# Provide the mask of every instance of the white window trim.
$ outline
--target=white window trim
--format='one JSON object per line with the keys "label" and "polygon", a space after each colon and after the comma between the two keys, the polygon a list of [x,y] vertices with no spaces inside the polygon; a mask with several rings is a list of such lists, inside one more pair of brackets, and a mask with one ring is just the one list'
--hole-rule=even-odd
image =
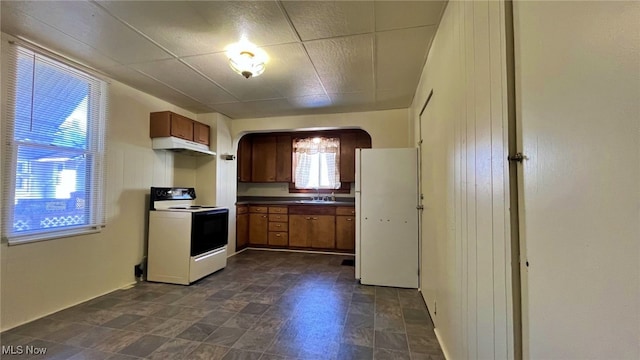
{"label": "white window trim", "polygon": [[[6,242],[10,245],[16,245],[96,233],[100,232],[106,225],[105,177],[106,157],[106,122],[108,111],[108,88],[109,82],[100,74],[95,71],[56,53],[46,50],[28,42],[21,41],[2,35],[2,47],[17,46],[59,63],[98,81],[100,95],[96,98],[100,102],[97,123],[91,137],[98,133],[98,139],[88,140],[96,153],[90,176],[94,194],[92,201],[89,224],[42,230],[13,234],[9,232],[12,228],[13,210],[13,205],[15,198],[18,141],[13,141],[13,104],[15,100],[15,94],[10,94],[9,85],[2,84],[2,128],[0,134],[2,139],[6,140],[2,146],[3,161],[0,191],[2,195],[1,202],[3,210],[2,219],[2,235],[1,242]],[[2,75],[6,79],[8,74],[16,70],[8,68],[14,64],[5,57],[17,50],[2,51]],[[7,151],[11,158],[7,157]],[[64,149],[70,151],[74,149]]]}

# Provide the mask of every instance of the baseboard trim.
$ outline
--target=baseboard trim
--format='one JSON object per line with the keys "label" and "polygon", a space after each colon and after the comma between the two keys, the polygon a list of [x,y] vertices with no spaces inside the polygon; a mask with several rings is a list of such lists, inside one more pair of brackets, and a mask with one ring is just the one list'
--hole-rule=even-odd
{"label": "baseboard trim", "polygon": [[249,248],[244,248],[230,255],[228,255],[228,259],[229,258],[233,256],[237,255],[247,250]]}
{"label": "baseboard trim", "polygon": [[446,360],[452,359],[449,354],[447,350],[442,341],[441,336],[438,329],[436,328],[435,327],[434,332],[435,334],[441,349]]}
{"label": "baseboard trim", "polygon": [[282,249],[266,248],[248,247],[242,250],[249,250],[247,249],[254,250],[266,251],[285,252],[305,253],[314,254],[320,254],[337,255],[341,255],[355,257],[355,255],[353,254],[336,252],[320,251],[303,250],[289,249]]}

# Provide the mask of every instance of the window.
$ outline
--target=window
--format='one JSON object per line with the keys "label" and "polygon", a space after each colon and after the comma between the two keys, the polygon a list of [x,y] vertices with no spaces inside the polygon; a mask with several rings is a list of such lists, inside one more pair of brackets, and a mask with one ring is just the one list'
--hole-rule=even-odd
{"label": "window", "polygon": [[3,122],[5,139],[3,169],[3,237],[7,238],[10,244],[40,240],[97,231],[104,223],[103,175],[106,98],[106,83],[79,70],[20,46],[13,44],[8,47],[5,59],[7,86],[7,99]]}
{"label": "window", "polygon": [[293,173],[294,177],[293,181],[296,189],[339,189],[341,185],[339,171],[340,138],[331,138],[315,137],[311,138],[295,139],[293,145]]}

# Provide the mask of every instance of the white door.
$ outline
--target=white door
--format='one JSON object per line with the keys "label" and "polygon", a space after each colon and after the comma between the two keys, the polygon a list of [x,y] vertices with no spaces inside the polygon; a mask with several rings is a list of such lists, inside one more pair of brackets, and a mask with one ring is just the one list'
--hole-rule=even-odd
{"label": "white door", "polygon": [[417,148],[406,149],[364,149],[360,151],[359,175],[360,207],[359,217],[360,229],[360,276],[362,284],[414,288],[418,288],[418,267],[417,170]]}
{"label": "white door", "polygon": [[515,65],[517,106],[521,150],[526,157],[520,168],[520,221],[523,287],[523,354],[525,359],[640,359],[640,106],[640,2],[587,1],[573,2],[515,1],[514,6]]}

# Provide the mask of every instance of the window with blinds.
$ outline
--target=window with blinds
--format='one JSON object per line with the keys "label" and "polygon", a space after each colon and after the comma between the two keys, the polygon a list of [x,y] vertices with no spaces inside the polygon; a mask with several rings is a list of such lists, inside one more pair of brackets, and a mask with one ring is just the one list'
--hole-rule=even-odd
{"label": "window with blinds", "polygon": [[293,181],[296,189],[338,189],[341,187],[339,167],[340,142],[339,138],[331,138],[315,137],[313,138],[296,139],[293,144],[293,173],[294,177]]}
{"label": "window with blinds", "polygon": [[3,236],[11,244],[36,241],[98,231],[104,225],[105,217],[103,193],[105,141],[105,122],[107,98],[107,83],[75,68],[15,44],[9,44],[3,62],[6,77],[7,97],[4,111],[3,132],[5,138],[3,154]]}

